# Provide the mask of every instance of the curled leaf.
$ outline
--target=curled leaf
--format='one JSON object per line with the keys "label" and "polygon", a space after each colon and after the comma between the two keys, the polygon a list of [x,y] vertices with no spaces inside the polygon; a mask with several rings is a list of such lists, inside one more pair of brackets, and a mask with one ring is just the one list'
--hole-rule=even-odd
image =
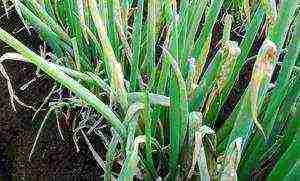
{"label": "curled leaf", "polygon": [[139,161],[139,155],[138,157],[139,149],[139,145],[143,143],[145,143],[146,139],[145,135],[141,135],[141,136],[136,137],[134,141],[133,146],[126,158],[121,170],[120,176],[118,178],[119,181],[128,180],[133,180],[133,175],[134,177],[137,167],[137,165]]}
{"label": "curled leaf", "polygon": [[145,108],[145,105],[143,103],[137,102],[138,103],[134,103],[130,105],[127,111],[125,118],[125,122],[129,122],[133,117],[136,113]]}
{"label": "curled leaf", "polygon": [[228,150],[225,155],[225,159],[223,165],[223,170],[221,174],[220,179],[222,181],[237,181],[237,174],[236,172],[241,158],[242,150],[243,139],[244,138],[240,137],[236,139],[228,146],[230,147],[226,150]]}
{"label": "curled leaf", "polygon": [[258,54],[257,60],[255,64],[252,76],[249,87],[250,98],[251,102],[251,113],[252,119],[260,131],[261,131],[263,135],[265,135],[262,127],[260,123],[258,122],[257,118],[259,103],[259,92],[264,84],[266,79],[267,80],[266,84],[268,84],[268,80],[270,80],[275,66],[274,60],[277,58],[277,46],[271,41],[267,39],[266,39],[263,44]]}
{"label": "curled leaf", "polygon": [[214,130],[213,130],[207,126],[204,125],[197,130],[195,134],[195,147],[193,153],[193,159],[191,168],[188,175],[189,179],[191,177],[195,168],[196,162],[198,163],[199,171],[200,176],[201,180],[210,180],[210,175],[208,169],[206,158],[206,156],[203,143],[203,139],[205,135],[213,135],[215,140],[216,136]]}

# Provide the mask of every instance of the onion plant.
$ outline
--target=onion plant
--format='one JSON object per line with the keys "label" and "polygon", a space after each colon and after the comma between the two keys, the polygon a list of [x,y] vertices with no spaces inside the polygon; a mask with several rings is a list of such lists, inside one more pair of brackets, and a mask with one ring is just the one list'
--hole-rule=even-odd
{"label": "onion plant", "polygon": [[[30,154],[30,159],[34,159],[34,152],[41,134],[47,121],[53,121],[51,115],[61,116],[63,108],[77,110],[78,114],[73,124],[74,144],[79,152],[78,139],[83,139],[97,162],[105,180],[161,179],[174,180],[196,179],[201,180],[228,180],[247,179],[264,174],[267,179],[289,180],[299,173],[299,122],[299,74],[300,29],[299,6],[295,0],[282,0],[277,6],[274,0],[262,0],[251,5],[251,12],[248,7],[249,1],[239,1],[249,14],[241,41],[235,41],[232,36],[235,17],[229,14],[220,17],[222,8],[226,8],[227,1],[221,0],[75,0],[2,0],[7,10],[14,7],[27,30],[34,29],[47,44],[46,51],[38,54],[28,48],[10,34],[0,28],[0,39],[16,50],[16,53],[8,52],[0,58],[0,71],[7,81],[13,108],[15,102],[25,105],[14,93],[12,84],[3,64],[5,60],[24,61],[35,65],[39,71],[53,79],[55,86],[40,108],[35,109],[37,114],[47,103],[49,111],[41,125]],[[220,125],[219,115],[249,57],[254,57],[254,65],[250,82],[228,119]],[[106,155],[99,155],[89,140],[92,133],[98,135],[106,149]],[[262,44],[257,53],[253,55],[254,40],[261,38]],[[213,26],[223,24],[222,37],[217,36]],[[60,94],[62,90],[69,91],[68,95]],[[61,137],[63,133],[57,122]]]}

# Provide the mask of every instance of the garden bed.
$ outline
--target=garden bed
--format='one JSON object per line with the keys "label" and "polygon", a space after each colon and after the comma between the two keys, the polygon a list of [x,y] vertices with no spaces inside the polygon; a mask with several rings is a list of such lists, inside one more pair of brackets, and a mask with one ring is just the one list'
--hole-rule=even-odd
{"label": "garden bed", "polygon": [[[14,56],[7,59],[22,59],[22,62],[1,59],[0,96],[0,176],[8,180],[13,177],[42,180],[38,177],[69,177],[89,180],[104,179],[109,180],[116,177],[120,180],[145,179],[162,179],[181,180],[187,177],[194,179],[208,180],[221,178],[265,180],[274,176],[293,152],[297,147],[297,127],[293,121],[299,113],[297,98],[299,90],[297,86],[299,69],[297,59],[300,50],[293,48],[300,44],[297,38],[299,11],[295,6],[289,10],[289,6],[296,3],[285,0],[281,2],[270,1],[249,7],[253,11],[247,15],[241,15],[221,0],[209,1],[193,1],[193,6],[180,1],[162,1],[144,0],[125,1],[119,4],[117,0],[110,4],[99,3],[95,0],[83,1],[67,1],[56,3],[25,0],[16,4],[16,8],[22,11],[9,10],[7,18],[2,6],[0,10],[0,37],[6,44],[0,41],[0,55]],[[288,163],[291,173],[285,168],[281,177],[292,178],[299,165],[294,160]],[[7,44],[15,48],[19,54],[5,54],[14,51]],[[45,103],[39,112],[35,115],[37,108]],[[21,106],[16,96],[26,105]],[[247,21],[238,18],[247,16]],[[10,81],[5,77],[6,71],[9,76]],[[29,25],[29,31],[22,21]],[[10,103],[13,97],[15,104]],[[154,9],[160,5],[159,11]],[[283,5],[276,7],[276,3]],[[21,22],[20,15],[24,16]]]}

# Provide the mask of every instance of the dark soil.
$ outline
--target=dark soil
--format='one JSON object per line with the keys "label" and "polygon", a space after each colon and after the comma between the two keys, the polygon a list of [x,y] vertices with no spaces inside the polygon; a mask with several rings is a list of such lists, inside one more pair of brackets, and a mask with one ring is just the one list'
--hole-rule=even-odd
{"label": "dark soil", "polygon": [[[63,127],[63,133],[66,141],[62,141],[58,133],[55,121],[49,125],[44,131],[40,139],[39,143],[31,161],[27,160],[38,130],[38,126],[43,120],[44,112],[36,119],[34,125],[31,121],[34,111],[17,105],[17,112],[14,112],[11,106],[6,80],[0,75],[0,180],[53,180],[54,177],[57,180],[73,180],[77,179],[84,180],[96,180],[101,171],[88,149],[84,143],[80,143],[80,152],[77,153],[72,140],[71,124],[66,124]],[[17,95],[23,102],[36,108],[39,107],[51,89],[53,82],[44,76],[37,78],[34,67],[30,65],[14,61],[8,61],[4,64],[10,77]],[[37,52],[39,47],[42,43],[33,31],[29,34],[25,29],[19,31],[23,26],[19,18],[17,17],[15,12],[10,12],[9,20],[3,15],[0,20],[0,27],[12,34],[29,47]],[[5,52],[12,52],[13,50],[9,48],[2,42],[0,42],[0,53],[1,57]],[[33,79],[37,79],[24,91],[20,90],[21,86]],[[2,8],[0,14],[4,14]],[[96,141],[91,138],[92,142]]]}

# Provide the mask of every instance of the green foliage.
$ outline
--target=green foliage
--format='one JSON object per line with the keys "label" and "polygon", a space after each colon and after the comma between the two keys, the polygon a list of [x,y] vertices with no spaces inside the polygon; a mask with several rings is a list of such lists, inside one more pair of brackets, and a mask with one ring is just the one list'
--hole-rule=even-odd
{"label": "green foliage", "polygon": [[[35,65],[57,83],[44,102],[36,111],[36,115],[49,100],[49,111],[39,128],[30,156],[31,160],[40,136],[52,114],[56,112],[56,117],[60,116],[63,108],[73,109],[80,108],[78,123],[74,122],[74,141],[76,146],[80,135],[85,141],[100,168],[104,170],[104,180],[163,179],[231,180],[248,179],[267,161],[276,160],[275,168],[269,165],[265,174],[270,181],[279,175],[283,179],[293,178],[299,169],[297,150],[299,150],[299,63],[300,24],[296,1],[282,0],[278,6],[278,14],[274,0],[263,1],[250,9],[250,1],[235,1],[237,6],[246,10],[248,18],[243,39],[239,42],[233,40],[231,35],[236,17],[228,14],[222,18],[218,17],[222,8],[229,8],[227,0],[194,0],[186,1],[164,0],[41,0],[13,0],[13,5],[27,28],[33,27],[50,48],[47,52],[48,62],[44,54],[38,55],[0,28],[0,39],[15,49],[18,53],[7,53],[0,58],[0,71],[7,81],[12,105],[16,102],[25,105],[14,94],[13,87],[2,63],[7,59],[27,62]],[[217,118],[223,105],[228,98],[239,74],[248,57],[253,56],[254,41],[263,34],[267,35],[255,57],[255,61],[251,79],[248,86],[229,117],[220,128],[215,126],[221,123]],[[96,134],[102,140],[107,151],[105,157],[96,152],[89,140],[90,134]],[[71,92],[68,98],[62,95],[58,100],[51,96],[66,87]],[[275,86],[270,90],[270,84],[276,66],[281,66]],[[217,37],[213,27],[221,22],[224,24],[223,37]],[[98,128],[101,121],[105,128]],[[112,166],[118,164],[121,171]],[[2,1],[7,7],[9,1]],[[217,38],[219,46],[214,45]],[[280,63],[279,55],[284,58]],[[62,139],[64,134],[59,129]]]}

